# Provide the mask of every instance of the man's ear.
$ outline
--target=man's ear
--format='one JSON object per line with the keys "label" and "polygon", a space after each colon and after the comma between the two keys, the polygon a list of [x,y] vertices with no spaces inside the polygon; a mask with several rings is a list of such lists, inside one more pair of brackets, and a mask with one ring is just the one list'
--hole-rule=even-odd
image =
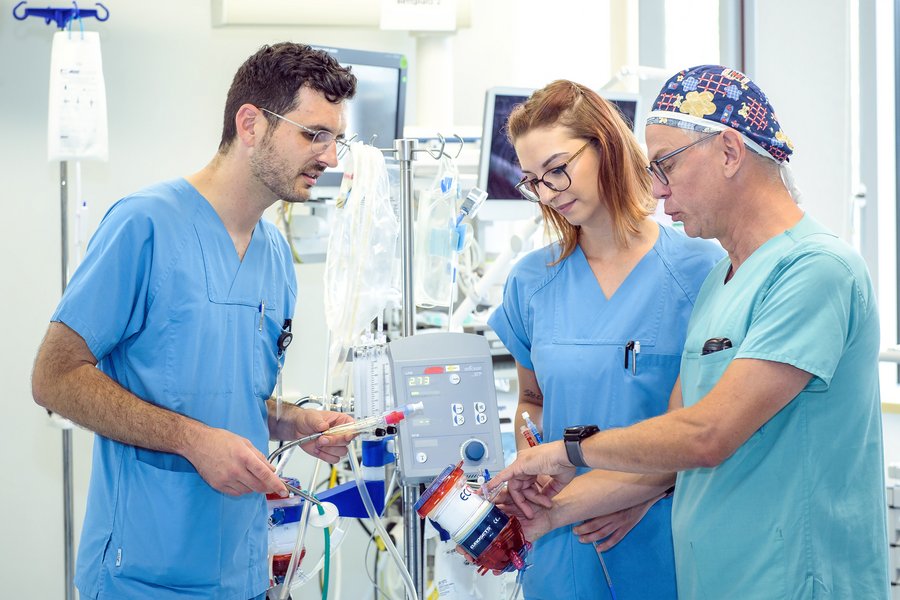
{"label": "man's ear", "polygon": [[723,159],[724,175],[729,178],[738,172],[743,163],[747,158],[747,149],[741,134],[731,128],[723,130],[720,141]]}
{"label": "man's ear", "polygon": [[249,147],[255,147],[262,139],[266,132],[268,124],[261,111],[256,107],[250,104],[242,104],[235,115],[236,135],[243,145]]}

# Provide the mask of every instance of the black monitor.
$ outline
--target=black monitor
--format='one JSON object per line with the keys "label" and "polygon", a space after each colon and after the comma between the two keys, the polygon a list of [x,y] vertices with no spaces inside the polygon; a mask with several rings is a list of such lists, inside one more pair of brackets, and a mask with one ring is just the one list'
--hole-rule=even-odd
{"label": "black monitor", "polygon": [[[341,65],[352,67],[352,72],[357,78],[357,89],[354,98],[347,103],[347,136],[357,135],[357,139],[368,143],[375,139],[375,145],[382,147],[391,147],[394,139],[403,137],[406,102],[407,70],[407,58],[400,54],[326,47],[315,47],[330,53]],[[343,173],[340,165],[334,169],[327,169],[319,179],[318,186],[339,186]]]}
{"label": "black monitor", "polygon": [[[516,191],[515,186],[521,179],[522,175],[514,149],[507,138],[506,124],[510,113],[515,106],[524,102],[536,90],[524,88],[495,87],[487,90],[482,135],[478,182],[478,187],[487,191],[489,200],[506,202],[502,208],[496,202],[490,209],[486,203],[482,210],[484,220],[528,218],[530,211],[525,205],[532,206]],[[597,92],[618,107],[633,132],[640,108],[639,94],[603,91]]]}

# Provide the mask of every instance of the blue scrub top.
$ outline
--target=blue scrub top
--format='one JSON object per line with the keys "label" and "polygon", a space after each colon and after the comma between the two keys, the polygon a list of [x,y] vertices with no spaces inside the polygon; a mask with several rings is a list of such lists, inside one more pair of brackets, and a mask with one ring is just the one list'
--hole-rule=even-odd
{"label": "blue scrub top", "polygon": [[[734,359],[758,359],[788,364],[813,375],[805,389],[718,466],[679,473],[672,516],[679,596],[694,599],[887,599],[888,587],[882,436],[878,379],[879,323],[873,286],[862,258],[810,217],[805,215],[795,227],[767,241],[739,267],[730,281],[724,283],[731,261],[722,261],[705,281],[690,321],[680,376],[685,407],[692,406],[708,394]],[[734,347],[703,356],[700,351],[707,339],[729,337]]]}
{"label": "blue scrub top", "polygon": [[[543,397],[543,428],[545,441],[560,440],[566,426],[596,423],[600,428],[623,427],[665,412],[678,372],[687,322],[702,281],[725,252],[712,242],[690,239],[671,228],[660,226],[658,240],[607,301],[580,247],[558,265],[548,266],[559,252],[557,244],[532,252],[515,265],[506,284],[502,303],[488,321],[519,364],[535,372]],[[670,523],[670,499],[658,501],[626,537],[603,555],[619,600],[675,598],[675,580]],[[536,542],[523,580],[527,599],[601,599],[610,597],[594,546],[580,543],[569,525],[548,533]],[[635,373],[624,367],[625,344],[640,340]]]}
{"label": "blue scrub top", "polygon": [[[297,285],[290,252],[283,237],[271,223],[259,221],[242,262],[216,211],[187,181],[181,179],[154,185],[119,201],[106,214],[51,320],[63,322],[83,337],[104,373],[142,399],[249,439],[260,452],[268,453],[267,401],[274,387],[278,364],[276,345],[284,320],[293,314]],[[125,445],[96,435],[87,508],[78,554],[76,582],[83,598],[127,598],[131,599],[202,598],[248,600],[268,588],[266,504],[261,493],[230,497],[211,488],[184,457]],[[260,330],[261,303],[266,305]]]}

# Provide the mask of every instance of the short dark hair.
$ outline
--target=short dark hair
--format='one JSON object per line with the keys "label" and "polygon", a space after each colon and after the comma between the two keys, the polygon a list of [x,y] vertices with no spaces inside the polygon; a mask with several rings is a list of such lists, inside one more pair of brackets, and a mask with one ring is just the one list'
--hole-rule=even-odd
{"label": "short dark hair", "polygon": [[[225,107],[223,129],[219,148],[220,152],[228,147],[236,136],[235,116],[241,105],[248,103],[281,114],[296,109],[298,91],[305,86],[322,93],[329,102],[336,103],[352,98],[356,90],[356,78],[349,67],[343,67],[327,51],[315,49],[308,45],[289,42],[263,46],[243,63],[236,73],[228,93]],[[266,118],[273,123],[275,118],[266,113]]]}

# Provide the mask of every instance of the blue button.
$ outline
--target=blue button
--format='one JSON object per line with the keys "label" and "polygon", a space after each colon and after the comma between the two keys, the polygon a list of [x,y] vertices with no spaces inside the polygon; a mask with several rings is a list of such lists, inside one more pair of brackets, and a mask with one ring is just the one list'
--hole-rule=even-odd
{"label": "blue button", "polygon": [[483,443],[479,441],[471,441],[464,447],[464,454],[465,458],[471,461],[480,461],[485,455],[486,449]]}

